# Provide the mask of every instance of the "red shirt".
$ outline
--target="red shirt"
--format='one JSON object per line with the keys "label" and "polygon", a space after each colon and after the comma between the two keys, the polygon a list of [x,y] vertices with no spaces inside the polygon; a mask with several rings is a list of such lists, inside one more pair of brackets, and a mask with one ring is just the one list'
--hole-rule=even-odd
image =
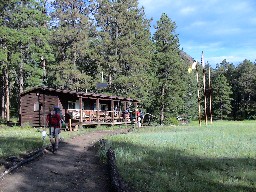
{"label": "red shirt", "polygon": [[47,117],[47,119],[46,119],[48,123],[49,126],[51,127],[60,128],[60,122],[61,118],[59,114],[52,114],[54,115],[48,114]]}

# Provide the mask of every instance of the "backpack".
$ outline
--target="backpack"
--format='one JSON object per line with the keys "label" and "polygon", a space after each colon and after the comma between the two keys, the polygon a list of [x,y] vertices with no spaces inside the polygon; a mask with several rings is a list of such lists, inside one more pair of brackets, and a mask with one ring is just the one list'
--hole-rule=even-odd
{"label": "backpack", "polygon": [[57,114],[55,113],[56,114],[51,115],[53,114],[49,114],[49,126],[52,127],[58,127],[59,126],[59,122],[58,119],[59,119]]}
{"label": "backpack", "polygon": [[54,106],[53,109],[57,115],[58,114],[61,115],[61,111],[60,107],[56,106]]}

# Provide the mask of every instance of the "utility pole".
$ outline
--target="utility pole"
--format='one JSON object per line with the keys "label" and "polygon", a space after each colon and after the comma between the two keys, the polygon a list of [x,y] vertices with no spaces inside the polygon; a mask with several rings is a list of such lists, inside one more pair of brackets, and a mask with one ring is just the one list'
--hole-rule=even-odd
{"label": "utility pole", "polygon": [[206,76],[205,78],[206,74],[205,65],[203,52],[202,50],[201,62],[203,69],[203,78],[204,94],[204,105],[205,121],[206,126],[207,124],[207,102],[206,87]]}
{"label": "utility pole", "polygon": [[196,71],[197,85],[197,89],[198,103],[198,117],[200,127],[201,125],[201,107],[200,104],[201,106],[200,102],[201,104],[200,100],[201,102],[200,95],[200,90],[199,79],[198,64],[196,64]]}
{"label": "utility pole", "polygon": [[210,121],[212,125],[212,95],[211,80],[211,76],[210,65],[209,67],[209,98],[210,102],[209,100],[210,104],[209,106],[210,110],[209,108],[210,116]]}

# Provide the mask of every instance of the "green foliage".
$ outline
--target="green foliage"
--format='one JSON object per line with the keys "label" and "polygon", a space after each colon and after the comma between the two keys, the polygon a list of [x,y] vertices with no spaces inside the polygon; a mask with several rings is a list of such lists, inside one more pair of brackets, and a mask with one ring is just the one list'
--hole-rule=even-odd
{"label": "green foliage", "polygon": [[[26,1],[9,0],[0,2],[0,73],[2,77],[0,83],[3,102],[7,100],[7,88],[10,93],[10,101],[11,115],[18,116],[19,108],[19,96],[21,91],[37,86],[46,85],[50,87],[111,94],[138,99],[141,106],[148,112],[160,118],[160,124],[164,122],[164,117],[185,115],[195,120],[198,114],[196,72],[187,73],[187,68],[192,65],[193,59],[180,49],[178,36],[175,31],[177,26],[166,14],[162,14],[156,26],[154,34],[150,34],[150,25],[151,19],[146,18],[144,8],[139,7],[138,0],[117,1],[107,0],[94,0],[90,1],[76,0],[69,0],[65,1],[55,0],[48,4],[43,0],[30,0]],[[212,74],[212,85],[213,91],[212,110],[216,119],[253,119],[256,115],[256,108],[255,63],[245,60],[236,66],[224,59],[215,69],[211,68]],[[202,88],[202,67],[198,66],[200,101],[204,100],[204,94]],[[103,81],[108,83],[108,88],[101,90],[96,90],[96,84],[101,82],[101,72],[103,72]],[[43,71],[42,66],[45,61],[47,71]],[[44,80],[44,72],[47,72]]]}
{"label": "green foliage", "polygon": [[237,93],[236,102],[239,103],[239,108],[237,112],[241,117],[241,119],[248,119],[252,116],[255,115],[256,103],[256,96],[255,92],[256,88],[255,84],[256,78],[256,69],[255,64],[247,60],[244,60],[237,68],[238,75],[236,81],[237,79]]}
{"label": "green foliage", "polygon": [[147,102],[143,99],[148,97],[148,90],[150,90],[150,74],[148,73],[152,50],[152,43],[150,39],[149,22],[145,17],[145,14],[143,8],[138,8],[138,0],[120,1],[104,1],[100,0],[95,2],[97,7],[95,15],[96,22],[99,29],[98,34],[101,40],[101,44],[94,48],[100,57],[98,63],[101,67],[100,70],[104,71],[105,79],[110,84],[109,91],[118,95],[128,95],[126,96],[142,99],[142,106]]}
{"label": "green foliage", "polygon": [[157,22],[156,31],[153,37],[155,44],[156,49],[154,54],[153,63],[155,73],[156,77],[156,83],[154,88],[155,104],[157,105],[154,110],[158,109],[161,117],[160,124],[164,121],[164,113],[168,113],[174,116],[178,114],[181,107],[183,103],[182,98],[186,91],[186,83],[184,77],[184,75],[187,70],[185,66],[186,65],[182,65],[182,60],[180,55],[179,42],[178,36],[175,33],[176,25],[166,14],[162,14],[161,19]]}
{"label": "green foliage", "polygon": [[213,91],[213,105],[214,111],[213,113],[215,118],[220,119],[226,119],[229,114],[231,113],[231,100],[230,96],[232,93],[231,88],[228,84],[226,77],[222,74],[221,74],[214,78],[213,83],[213,87],[212,85]]}
{"label": "green foliage", "polygon": [[176,117],[168,117],[170,118],[165,118],[164,123],[166,125],[177,125],[175,126],[179,125],[179,122]]}
{"label": "green foliage", "polygon": [[26,88],[37,86],[42,84],[42,79],[43,73],[40,67],[42,55],[49,62],[53,59],[51,51],[51,48],[48,43],[49,31],[47,28],[46,24],[49,18],[44,12],[44,7],[41,1],[30,0],[28,1],[22,1],[12,0],[5,2],[1,2],[1,11],[0,20],[1,24],[0,31],[3,36],[1,36],[0,47],[0,57],[1,71],[4,74],[5,78],[1,85],[2,95],[7,93],[3,84],[8,83],[10,95],[11,107],[15,109],[14,115],[18,116],[19,98],[19,94]]}
{"label": "green foliage", "polygon": [[98,154],[100,158],[100,159],[103,163],[107,163],[107,155],[106,157],[107,152],[110,148],[112,144],[107,140],[103,139],[101,139],[101,140],[97,142],[96,146],[98,150]]}
{"label": "green foliage", "polygon": [[[229,95],[231,102],[232,109],[232,113],[229,113],[228,117],[236,120],[251,119],[255,114],[255,109],[256,105],[255,101],[255,90],[256,88],[254,84],[255,80],[255,73],[256,71],[255,64],[248,60],[244,60],[243,62],[236,66],[231,63],[229,63],[224,59],[217,67],[215,71],[218,75],[223,75],[227,78],[227,83],[231,88],[232,95]],[[213,110],[219,110],[219,108]],[[214,81],[215,76],[212,80]],[[219,97],[219,95],[216,96]]]}
{"label": "green foliage", "polygon": [[54,47],[55,53],[56,62],[49,66],[48,65],[49,75],[49,84],[56,85],[53,87],[59,87],[69,89],[77,90],[81,90],[90,89],[91,80],[90,73],[87,68],[90,63],[87,63],[90,52],[89,49],[90,43],[92,40],[91,38],[92,26],[89,20],[89,7],[87,6],[85,1],[78,0],[74,1],[63,1],[57,0],[53,2],[53,7],[56,11],[51,12],[52,20],[52,32],[51,41]]}

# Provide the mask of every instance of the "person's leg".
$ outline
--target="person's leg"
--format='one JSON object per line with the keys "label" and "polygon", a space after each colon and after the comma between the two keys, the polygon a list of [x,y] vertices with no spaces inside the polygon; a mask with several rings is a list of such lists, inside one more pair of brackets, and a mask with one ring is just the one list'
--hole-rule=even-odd
{"label": "person's leg", "polygon": [[54,128],[52,126],[50,129],[50,140],[51,144],[54,144]]}
{"label": "person's leg", "polygon": [[60,128],[55,128],[55,149],[58,149],[59,142],[59,138]]}
{"label": "person's leg", "polygon": [[51,127],[50,130],[50,141],[52,145],[52,151],[54,154],[55,150],[55,137],[56,139],[55,135],[55,131],[54,127]]}

